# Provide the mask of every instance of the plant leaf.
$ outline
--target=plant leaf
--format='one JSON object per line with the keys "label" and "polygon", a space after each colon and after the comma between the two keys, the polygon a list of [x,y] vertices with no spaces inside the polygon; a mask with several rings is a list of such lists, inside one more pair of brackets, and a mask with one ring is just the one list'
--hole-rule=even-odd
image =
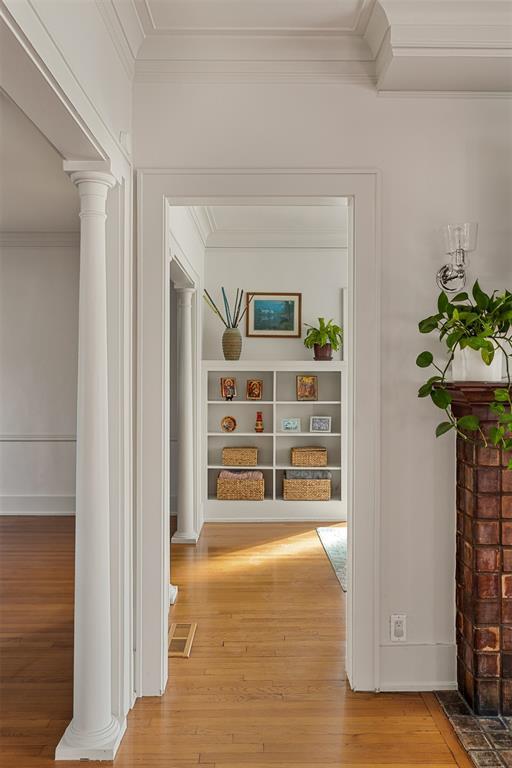
{"label": "plant leaf", "polygon": [[438,424],[436,428],[435,433],[436,437],[438,437],[444,434],[453,428],[454,426],[451,422],[447,421]]}
{"label": "plant leaf", "polygon": [[449,301],[448,297],[444,291],[439,295],[437,304],[438,308],[438,312],[441,314],[445,314],[446,311],[448,307]]}
{"label": "plant leaf", "polygon": [[501,402],[508,402],[509,397],[508,392],[508,390],[504,389],[496,389],[494,392],[494,397],[496,401]]}
{"label": "plant leaf", "polygon": [[471,414],[467,415],[463,416],[457,420],[457,424],[459,428],[468,431],[478,431],[480,424],[479,418]]}
{"label": "plant leaf", "polygon": [[434,389],[431,394],[431,398],[435,405],[439,408],[445,410],[449,406],[452,401],[452,396],[444,389]]}
{"label": "plant leaf", "polygon": [[490,301],[490,297],[485,293],[481,289],[477,280],[474,285],[472,291],[473,297],[479,309],[483,310],[487,309]]}
{"label": "plant leaf", "polygon": [[433,357],[432,353],[428,351],[424,351],[417,356],[416,361],[416,365],[421,368],[425,368],[431,365],[433,361]]}

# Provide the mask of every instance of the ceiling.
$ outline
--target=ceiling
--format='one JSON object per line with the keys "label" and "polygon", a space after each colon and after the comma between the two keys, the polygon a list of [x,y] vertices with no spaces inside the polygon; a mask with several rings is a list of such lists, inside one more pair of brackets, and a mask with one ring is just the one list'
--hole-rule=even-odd
{"label": "ceiling", "polygon": [[348,208],[346,199],[325,198],[310,205],[285,204],[273,205],[226,205],[197,207],[193,209],[193,214],[207,248],[221,247],[246,248],[262,247],[269,248],[344,248],[347,244]]}
{"label": "ceiling", "polygon": [[356,32],[364,14],[374,0],[156,0],[140,0],[137,4],[138,10],[147,32],[167,32],[176,33],[192,31],[212,32],[225,31],[245,31],[249,32],[262,31],[275,33],[299,31],[342,32]]}
{"label": "ceiling", "polygon": [[62,158],[27,117],[7,96],[0,92],[0,232],[50,232],[75,231],[79,230],[78,205],[78,194],[74,185],[62,170]]}

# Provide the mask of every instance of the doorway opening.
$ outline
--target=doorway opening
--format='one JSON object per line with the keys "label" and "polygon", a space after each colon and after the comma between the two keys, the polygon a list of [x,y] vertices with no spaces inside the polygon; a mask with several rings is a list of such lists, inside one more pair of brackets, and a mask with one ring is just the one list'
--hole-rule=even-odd
{"label": "doorway opening", "polygon": [[[345,636],[345,597],[336,576],[315,528],[326,526],[341,539],[342,567],[346,572],[346,520],[350,454],[349,336],[332,353],[332,361],[317,361],[303,342],[309,326],[319,326],[320,318],[348,329],[350,239],[352,208],[347,198],[322,198],[306,203],[295,200],[191,207],[170,209],[171,292],[170,297],[170,494],[171,532],[175,532],[171,553],[171,583],[182,591],[170,615],[170,622],[199,622],[195,642],[203,659],[211,642],[231,649],[240,669],[273,655],[299,665],[319,654],[318,678],[322,679],[321,665],[328,664],[336,677],[344,668]],[[184,451],[193,456],[183,421],[187,395],[183,345],[188,343],[184,326],[187,309],[177,309],[183,264],[198,264],[201,247],[203,268],[199,283],[208,298],[196,314],[198,357],[190,356],[190,380],[199,375],[199,420],[194,435],[198,458],[192,478],[183,475]],[[223,360],[222,336],[226,325],[238,326],[242,343],[240,360]],[[183,546],[183,531],[192,527],[180,519],[183,506],[194,495],[193,529],[201,536],[196,547]],[[280,576],[274,580],[267,567],[275,560],[280,562]],[[289,633],[282,634],[290,608],[294,614]],[[218,625],[218,611],[237,617]],[[212,556],[220,570],[212,587]],[[220,657],[213,651],[209,660],[216,667]],[[171,662],[170,679],[176,666],[182,660]],[[193,489],[182,488],[192,479]]]}
{"label": "doorway opening", "polygon": [[[319,205],[326,197],[349,200],[349,249],[357,243],[357,258],[348,259],[347,322],[345,340],[347,356],[348,449],[354,456],[347,456],[347,515],[349,535],[347,610],[347,673],[353,690],[378,690],[378,540],[379,404],[379,350],[378,317],[379,312],[378,205],[378,174],[374,171],[282,171],[278,170],[218,172],[161,169],[141,172],[139,181],[142,190],[139,200],[139,260],[140,310],[138,326],[139,349],[138,382],[139,402],[138,417],[138,526],[142,532],[137,584],[142,611],[137,624],[140,694],[162,695],[168,682],[169,554],[169,444],[169,299],[168,290],[169,272],[174,256],[173,236],[178,242],[177,253],[187,252],[187,272],[195,275],[200,286],[204,285],[204,261],[205,243],[192,211],[201,206]],[[203,411],[194,450],[200,487],[194,518],[199,531],[206,517],[208,497],[206,442],[200,439],[208,430]],[[203,403],[205,380],[199,376],[191,391],[193,400]],[[199,294],[196,303],[196,322],[202,301]],[[201,353],[197,354],[197,371],[202,371]],[[368,429],[375,437],[371,442],[364,438]],[[184,226],[178,236],[177,222],[181,218]],[[277,498],[274,503],[288,503]]]}

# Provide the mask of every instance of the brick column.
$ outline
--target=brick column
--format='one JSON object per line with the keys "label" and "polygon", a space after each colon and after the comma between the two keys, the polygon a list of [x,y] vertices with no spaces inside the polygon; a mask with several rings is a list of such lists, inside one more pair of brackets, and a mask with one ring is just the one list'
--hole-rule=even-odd
{"label": "brick column", "polygon": [[[478,445],[457,436],[457,521],[456,600],[457,670],[459,690],[477,715],[512,715],[512,470],[505,469],[509,459],[500,449]],[[496,420],[489,407],[496,384],[474,383],[453,383],[449,388],[453,397],[453,412],[457,417],[470,413],[478,416],[485,432]]]}

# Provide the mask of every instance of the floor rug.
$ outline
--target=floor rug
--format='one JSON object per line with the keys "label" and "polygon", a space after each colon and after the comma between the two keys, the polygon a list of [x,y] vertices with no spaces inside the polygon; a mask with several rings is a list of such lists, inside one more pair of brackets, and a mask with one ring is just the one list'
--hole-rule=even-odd
{"label": "floor rug", "polygon": [[347,592],[347,529],[345,525],[344,527],[320,527],[316,529],[321,542],[334,570],[343,591]]}

